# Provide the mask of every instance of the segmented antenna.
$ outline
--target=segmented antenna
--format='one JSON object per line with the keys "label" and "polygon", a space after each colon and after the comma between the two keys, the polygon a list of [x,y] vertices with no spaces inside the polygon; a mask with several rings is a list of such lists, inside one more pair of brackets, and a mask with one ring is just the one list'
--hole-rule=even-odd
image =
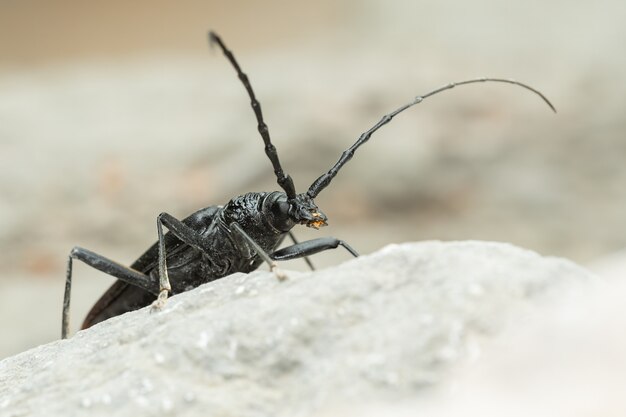
{"label": "segmented antenna", "polygon": [[251,101],[251,106],[255,114],[258,124],[258,130],[265,144],[265,152],[272,164],[277,178],[277,182],[287,195],[288,199],[294,199],[296,195],[294,184],[292,178],[284,173],[275,147],[271,141],[268,127],[264,121],[260,103],[256,98],[254,92],[247,76],[241,69],[234,56],[230,50],[226,47],[220,37],[215,33],[211,31],[208,33],[210,45],[217,44],[236,71],[239,79],[245,87]]}
{"label": "segmented antenna", "polygon": [[323,189],[327,187],[340,170],[353,156],[356,150],[362,145],[369,140],[373,133],[392,120],[398,114],[429,97],[461,85],[483,82],[495,82],[506,83],[516,85],[531,91],[536,94],[556,113],[556,109],[548,99],[540,92],[532,87],[517,81],[509,79],[491,78],[478,78],[457,82],[451,83],[436,89],[424,95],[418,96],[411,102],[382,117],[380,121],[371,128],[362,134],[352,146],[343,152],[335,165],[327,172],[314,181],[307,192],[307,195],[311,198],[315,198]]}

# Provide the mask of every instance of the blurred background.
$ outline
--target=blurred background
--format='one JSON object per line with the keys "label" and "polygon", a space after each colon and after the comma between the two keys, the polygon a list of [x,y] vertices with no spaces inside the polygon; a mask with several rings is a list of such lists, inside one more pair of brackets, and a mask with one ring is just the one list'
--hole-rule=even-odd
{"label": "blurred background", "polygon": [[[315,201],[330,218],[330,226],[320,231],[295,230],[300,239],[330,235],[345,239],[364,255],[395,241],[482,239],[510,242],[546,255],[563,256],[587,266],[626,247],[626,139],[626,84],[622,79],[626,69],[626,6],[619,0],[502,2],[497,0],[445,1],[320,0],[316,2],[150,1],[2,0],[0,8],[0,358],[58,338],[67,254],[75,244],[130,265],[156,238],[155,218],[163,210],[181,218],[204,206],[226,203],[231,197],[247,192],[278,189],[244,90],[223,55],[207,46],[207,29],[215,29],[234,52],[253,83],[283,165],[301,191],[332,166],[343,150],[387,112],[447,82],[482,76],[513,78],[533,85],[548,96],[560,112],[555,115],[534,94],[510,85],[484,84],[461,87],[432,98],[401,115],[374,136]],[[73,329],[77,328],[89,308],[114,280],[76,262],[72,304]],[[314,262],[322,268],[350,258],[340,250],[315,256]],[[303,262],[293,261],[285,269],[305,269]]]}

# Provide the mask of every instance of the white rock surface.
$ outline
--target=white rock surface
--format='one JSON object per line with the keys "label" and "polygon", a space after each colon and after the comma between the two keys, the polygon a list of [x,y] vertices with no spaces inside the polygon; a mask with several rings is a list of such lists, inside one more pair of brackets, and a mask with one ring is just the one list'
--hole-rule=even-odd
{"label": "white rock surface", "polygon": [[162,415],[191,416],[305,416],[368,403],[384,404],[424,397],[431,387],[440,386],[454,366],[478,360],[484,340],[533,317],[540,305],[550,303],[567,288],[584,286],[596,280],[591,274],[567,260],[548,258],[505,244],[478,242],[426,242],[389,246],[378,252],[317,273],[290,273],[290,280],[280,283],[268,271],[233,275],[172,298],[162,313],[150,314],[146,309],[115,318],[80,333],[70,339],[44,345],[0,362],[0,415],[14,416],[29,415],[63,416],[86,415],[145,416]]}

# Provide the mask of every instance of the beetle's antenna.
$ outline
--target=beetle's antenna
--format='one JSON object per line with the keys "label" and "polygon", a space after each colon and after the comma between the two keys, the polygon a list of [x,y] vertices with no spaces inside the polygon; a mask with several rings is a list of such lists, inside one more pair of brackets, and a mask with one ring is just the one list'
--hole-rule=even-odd
{"label": "beetle's antenna", "polygon": [[511,79],[489,78],[478,78],[457,82],[451,83],[436,89],[424,95],[418,96],[411,102],[382,117],[382,119],[371,128],[362,134],[352,146],[343,152],[336,164],[327,172],[314,181],[307,192],[307,194],[310,198],[314,198],[325,188],[326,188],[339,171],[353,156],[355,152],[359,147],[370,139],[371,135],[383,126],[388,123],[398,114],[429,97],[461,85],[484,82],[495,82],[506,83],[516,85],[531,91],[536,94],[556,113],[556,109],[548,99],[539,91],[530,86]]}
{"label": "beetle's antenna", "polygon": [[247,76],[241,69],[234,56],[231,51],[227,49],[220,37],[214,31],[209,31],[209,41],[211,45],[217,44],[236,71],[239,79],[244,86],[251,100],[251,106],[255,114],[258,124],[258,130],[265,144],[265,152],[273,166],[277,181],[281,188],[286,192],[288,199],[294,199],[296,195],[295,189],[292,178],[284,173],[275,147],[271,141],[268,127],[264,121],[260,103],[256,98],[254,92]]}

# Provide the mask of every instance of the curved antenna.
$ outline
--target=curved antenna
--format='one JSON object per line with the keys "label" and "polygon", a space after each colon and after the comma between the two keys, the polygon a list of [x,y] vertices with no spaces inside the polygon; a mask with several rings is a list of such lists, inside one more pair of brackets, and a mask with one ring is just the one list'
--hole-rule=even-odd
{"label": "curved antenna", "polygon": [[288,199],[294,199],[296,195],[295,189],[292,178],[284,173],[275,147],[271,141],[268,127],[264,121],[260,103],[256,98],[254,92],[247,76],[241,69],[234,56],[230,50],[226,47],[220,37],[215,32],[211,31],[208,33],[210,45],[217,44],[236,71],[239,79],[245,87],[251,101],[251,106],[255,114],[258,124],[258,130],[265,144],[265,152],[272,164],[277,178],[277,182],[287,195]]}
{"label": "curved antenna", "polygon": [[424,95],[418,96],[411,102],[382,117],[380,121],[367,131],[361,134],[357,141],[351,147],[344,151],[335,165],[327,172],[314,181],[307,192],[307,194],[310,198],[314,198],[325,188],[326,188],[339,171],[353,156],[355,152],[359,147],[370,139],[371,135],[383,126],[388,123],[398,114],[429,97],[461,85],[484,82],[495,82],[506,83],[516,85],[531,91],[536,94],[556,113],[556,109],[552,104],[542,93],[530,86],[511,79],[489,78],[478,78],[474,79],[451,83],[436,89]]}

